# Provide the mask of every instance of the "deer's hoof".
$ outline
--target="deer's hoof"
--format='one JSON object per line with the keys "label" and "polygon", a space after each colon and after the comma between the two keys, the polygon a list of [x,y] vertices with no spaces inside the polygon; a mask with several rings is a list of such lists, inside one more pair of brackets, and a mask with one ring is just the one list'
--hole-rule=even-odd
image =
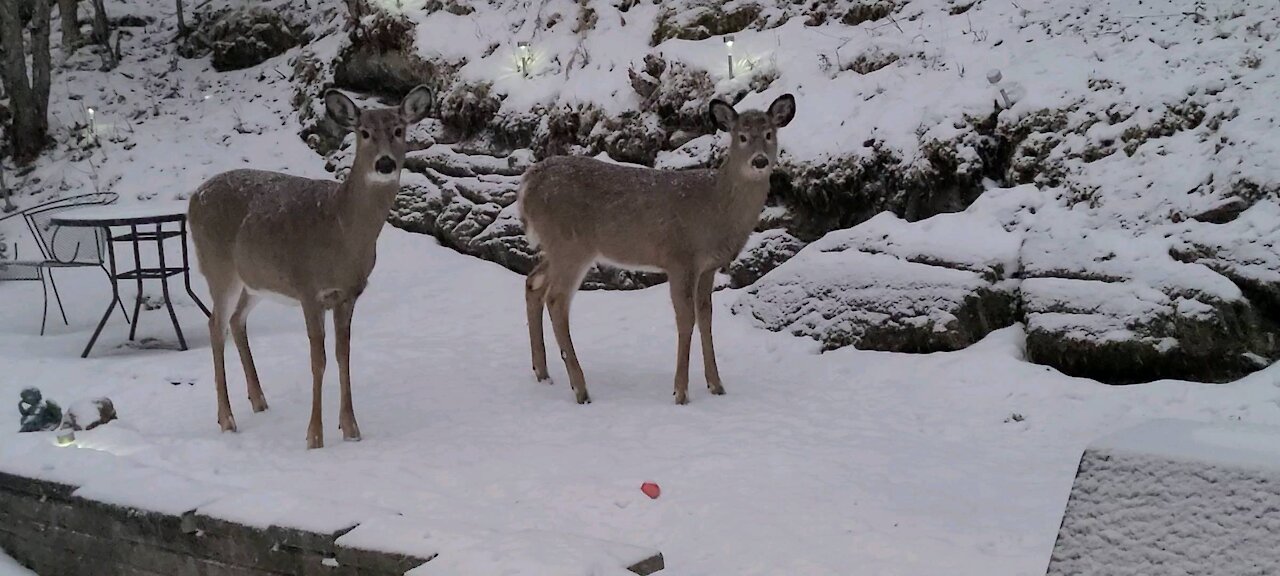
{"label": "deer's hoof", "polygon": [[324,447],[324,442],[322,434],[309,434],[307,440],[307,449],[318,449]]}
{"label": "deer's hoof", "polygon": [[554,385],[553,379],[548,375],[539,375],[535,374],[538,383],[543,384],[550,385]]}
{"label": "deer's hoof", "polygon": [[262,397],[256,399],[250,398],[252,408],[255,413],[259,413],[268,410],[268,405],[264,398],[260,398]]}
{"label": "deer's hoof", "polygon": [[675,394],[675,403],[678,405],[687,405],[689,401],[688,398],[687,393],[682,391],[677,391]]}
{"label": "deer's hoof", "polygon": [[353,421],[348,424],[342,424],[340,427],[343,433],[343,437],[344,441],[361,441],[361,436],[358,425]]}
{"label": "deer's hoof", "polygon": [[233,416],[228,414],[228,415],[219,418],[220,427],[222,432],[237,432],[237,427]]}
{"label": "deer's hoof", "polygon": [[712,384],[708,383],[708,389],[712,395],[725,395],[725,390],[721,384]]}
{"label": "deer's hoof", "polygon": [[584,390],[576,392],[576,400],[578,404],[583,405],[590,404],[591,400],[588,393]]}

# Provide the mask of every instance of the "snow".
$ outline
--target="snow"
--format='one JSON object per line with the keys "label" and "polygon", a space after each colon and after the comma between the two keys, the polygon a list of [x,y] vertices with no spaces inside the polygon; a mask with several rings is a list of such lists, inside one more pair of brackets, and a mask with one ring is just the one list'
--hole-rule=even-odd
{"label": "snow", "polygon": [[[717,347],[728,396],[710,397],[694,382],[692,404],[678,408],[670,400],[674,323],[665,286],[630,292],[582,292],[574,300],[575,341],[594,392],[592,406],[574,405],[562,366],[552,363],[553,386],[537,385],[528,368],[521,277],[489,263],[457,254],[423,236],[387,229],[380,242],[380,261],[356,316],[352,366],[356,409],[366,439],[307,452],[303,438],[311,401],[303,322],[296,309],[267,303],[249,319],[254,351],[272,409],[259,415],[250,412],[234,352],[227,354],[239,434],[219,433],[203,317],[190,303],[178,307],[193,348],[186,352],[122,348],[124,323],[116,316],[93,357],[77,357],[107,296],[92,275],[68,272],[64,295],[73,326],[38,337],[38,310],[26,305],[0,307],[0,348],[5,368],[0,399],[32,383],[58,402],[101,396],[112,398],[121,419],[77,435],[76,447],[56,448],[51,434],[0,435],[0,468],[79,484],[93,482],[94,497],[141,504],[151,482],[129,475],[139,469],[197,480],[231,492],[287,493],[296,499],[397,512],[445,528],[455,526],[579,535],[663,551],[670,574],[846,574],[850,565],[878,574],[1024,574],[1044,569],[1079,453],[1095,436],[1158,416],[1280,424],[1280,370],[1274,366],[1235,383],[1211,387],[1178,381],[1121,389],[1067,377],[1021,360],[1021,330],[1002,329],[965,351],[924,356],[841,350],[819,355],[808,340],[759,330],[727,309],[742,291],[715,293]],[[144,312],[139,336],[172,339],[161,312]],[[336,427],[337,387],[333,368],[324,392],[326,425]],[[33,285],[0,285],[0,300],[29,302]],[[663,497],[651,501],[638,488],[647,479],[663,485]],[[0,430],[17,430],[17,413],[0,410]],[[174,375],[196,383],[174,387]],[[279,519],[295,514],[281,504]],[[1004,423],[1016,411],[1024,421]]]}
{"label": "snow", "polygon": [[0,576],[35,576],[35,574],[19,564],[13,559],[0,550]]}
{"label": "snow", "polygon": [[1089,448],[1114,454],[1141,455],[1164,458],[1198,466],[1243,468],[1269,473],[1280,472],[1280,428],[1234,422],[1212,424],[1171,419],[1158,419],[1102,437],[1091,444]]}
{"label": "snow", "polygon": [[[17,412],[0,409],[0,469],[77,485],[85,497],[168,512],[192,508],[250,524],[286,524],[325,530],[363,518],[411,518],[399,536],[369,526],[370,546],[452,546],[465,551],[422,570],[469,574],[533,557],[557,576],[619,556],[579,546],[587,537],[663,551],[670,576],[805,574],[1011,575],[1043,572],[1081,451],[1096,437],[1155,418],[1280,425],[1280,364],[1218,387],[1173,380],[1116,389],[1024,361],[1024,327],[1002,329],[959,352],[913,355],[840,349],[820,355],[814,341],[760,330],[752,318],[729,313],[746,289],[715,294],[717,353],[729,395],[711,398],[695,382],[691,406],[671,405],[674,325],[666,286],[622,293],[583,292],[574,299],[574,336],[594,396],[592,406],[574,405],[562,365],[552,362],[553,386],[538,385],[530,374],[521,276],[440,246],[429,237],[387,229],[380,240],[379,263],[355,316],[353,387],[364,440],[304,451],[311,390],[303,321],[296,309],[263,305],[250,318],[253,349],[272,410],[251,413],[234,351],[226,353],[239,434],[218,433],[205,318],[180,294],[178,311],[191,351],[130,347],[117,314],[88,360],[77,358],[108,298],[100,271],[57,272],[71,327],[52,321],[50,336],[39,337],[38,287],[30,283],[0,283],[0,400],[32,384],[63,405],[101,396],[112,398],[120,418],[60,449],[51,434],[17,434]],[[806,282],[854,266],[870,287],[928,300],[912,286],[918,269],[960,288],[984,285],[982,274],[909,261],[938,252],[979,269],[1091,271],[1116,282],[1071,278],[1025,280],[1024,285],[1101,309],[1204,311],[1183,295],[1235,302],[1239,289],[1210,270],[1227,263],[1260,278],[1275,278],[1277,203],[1264,199],[1230,225],[1200,227],[1184,241],[1187,223],[1150,225],[1149,220],[1220,204],[1231,182],[1280,182],[1274,96],[1276,5],[1262,0],[1209,7],[1206,25],[1161,1],[1081,10],[1085,1],[980,2],[965,16],[947,16],[945,3],[919,0],[892,25],[804,27],[800,17],[769,31],[736,33],[735,52],[780,75],[766,91],[750,94],[740,107],[760,106],[787,90],[798,95],[798,117],[780,138],[787,157],[809,161],[860,151],[873,136],[911,159],[921,139],[954,137],[966,114],[987,115],[996,96],[985,71],[998,67],[1016,103],[999,117],[1012,121],[1044,107],[1064,108],[1074,132],[1050,156],[1067,164],[1066,186],[992,189],[967,214],[908,225],[885,216],[844,236],[883,253],[805,251],[819,263],[795,277]],[[169,35],[153,31],[124,40],[129,57],[116,75],[83,70],[84,53],[55,75],[52,122],[60,144],[27,177],[25,189],[120,192],[123,204],[186,198],[204,178],[231,168],[252,167],[326,179],[325,162],[300,142],[289,74],[297,50],[250,70],[215,75],[201,59],[169,69]],[[506,111],[591,102],[614,114],[637,106],[624,70],[643,61],[655,8],[642,2],[625,14],[602,3],[599,27],[583,41],[592,64],[571,73],[555,67],[571,61],[578,39],[532,26],[526,8],[479,4],[478,16],[463,21],[443,12],[417,23],[418,48],[466,58],[464,77],[492,80]],[[1188,132],[1147,141],[1135,150],[1087,163],[1077,155],[1130,127],[1148,127],[1164,109],[1191,96],[1220,121],[1226,147]],[[664,56],[711,70],[722,94],[746,85],[748,77],[725,78],[723,45],[715,38],[700,42],[670,40],[659,47]],[[822,69],[818,54],[847,62],[872,49],[903,56],[872,74]],[[1232,262],[1179,262],[1168,254],[1190,242],[1233,247]],[[94,106],[102,148],[68,152],[69,134],[85,121],[84,106]],[[662,158],[670,168],[710,155],[717,142],[705,136]],[[514,72],[514,42],[527,36],[535,41],[532,79]],[[145,311],[139,337],[173,340],[164,312]],[[336,427],[336,370],[331,362],[324,393],[326,425]],[[309,46],[327,63],[345,41],[336,33]],[[553,0],[540,4],[573,20],[577,2]],[[638,488],[647,479],[662,484],[663,497],[650,501]],[[1094,201],[1068,205],[1068,195],[1096,186]],[[1236,65],[1249,50],[1265,55],[1257,70]],[[1104,127],[1095,122],[1110,110],[1128,118]],[[1089,80],[1110,80],[1115,86],[1086,92]],[[1243,448],[1254,443],[1236,434],[1221,441]],[[499,546],[494,531],[525,536]],[[504,178],[485,178],[476,185],[498,190]],[[142,7],[169,15],[169,2]]]}

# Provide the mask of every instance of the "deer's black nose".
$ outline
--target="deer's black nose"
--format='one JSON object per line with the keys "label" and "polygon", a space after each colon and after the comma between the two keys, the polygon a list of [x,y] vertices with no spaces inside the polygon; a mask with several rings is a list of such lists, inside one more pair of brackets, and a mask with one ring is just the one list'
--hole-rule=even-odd
{"label": "deer's black nose", "polygon": [[769,161],[766,157],[762,156],[756,156],[752,159],[751,164],[755,169],[764,169],[769,166]]}
{"label": "deer's black nose", "polygon": [[378,159],[375,163],[375,169],[382,174],[392,174],[397,168],[395,161],[389,157],[383,156]]}

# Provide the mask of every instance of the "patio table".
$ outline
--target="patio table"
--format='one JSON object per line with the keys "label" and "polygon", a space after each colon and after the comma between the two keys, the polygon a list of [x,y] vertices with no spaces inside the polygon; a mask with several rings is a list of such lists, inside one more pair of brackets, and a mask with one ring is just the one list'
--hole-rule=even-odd
{"label": "patio table", "polygon": [[[143,280],[159,280],[167,309],[182,350],[187,350],[187,345],[171,301],[168,278],[182,274],[186,291],[207,317],[211,313],[191,288],[189,254],[187,243],[187,201],[152,201],[134,204],[98,206],[67,211],[52,218],[51,223],[58,226],[75,227],[95,227],[103,230],[108,250],[107,261],[113,289],[112,299],[81,356],[87,357],[115,308],[115,302],[119,298],[120,282],[135,281],[137,289],[133,319],[128,338],[134,341],[142,303]],[[115,243],[127,243],[132,245],[134,268],[123,272],[116,271]],[[175,265],[166,259],[164,240],[179,237],[181,245],[181,262]],[[143,266],[142,261],[142,245],[147,244],[158,255],[158,266]],[[113,234],[112,228],[125,228],[129,231]]]}

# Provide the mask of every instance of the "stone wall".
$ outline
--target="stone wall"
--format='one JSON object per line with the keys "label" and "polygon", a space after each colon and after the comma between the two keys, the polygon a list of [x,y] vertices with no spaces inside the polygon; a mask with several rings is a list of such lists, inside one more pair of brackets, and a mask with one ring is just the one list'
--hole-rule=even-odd
{"label": "stone wall", "polygon": [[[398,576],[432,559],[366,550],[337,544],[337,539],[357,526],[326,534],[275,526],[260,529],[205,516],[194,511],[173,515],[108,504],[75,496],[75,486],[27,478],[0,472],[0,546],[17,560],[43,576],[166,576],[189,575],[216,576],[321,575]],[[661,553],[629,567],[633,573],[645,575],[664,569]]]}

